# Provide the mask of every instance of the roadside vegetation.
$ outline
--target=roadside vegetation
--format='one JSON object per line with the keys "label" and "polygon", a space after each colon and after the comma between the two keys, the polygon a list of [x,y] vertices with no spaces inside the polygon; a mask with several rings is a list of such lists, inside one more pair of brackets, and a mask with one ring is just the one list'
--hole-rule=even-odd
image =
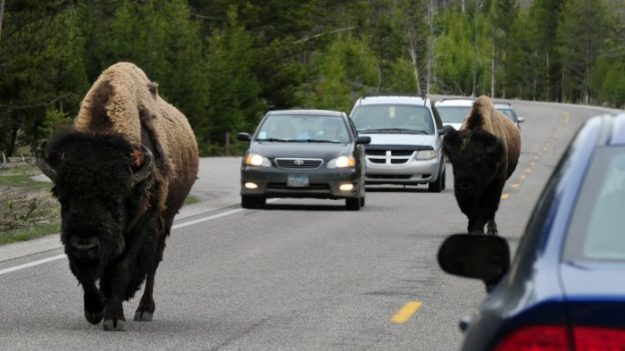
{"label": "roadside vegetation", "polygon": [[[0,245],[27,240],[60,232],[60,207],[57,201],[50,193],[52,183],[45,181],[36,181],[31,177],[41,175],[40,171],[33,165],[25,163],[13,164],[8,163],[4,164],[0,163]],[[192,194],[186,198],[184,206],[200,203],[200,199]]]}
{"label": "roadside vegetation", "polygon": [[0,164],[3,168],[0,168],[0,204],[0,245],[18,241],[22,241],[58,232],[60,227],[59,204],[50,194],[51,183],[36,181],[31,178],[41,174],[37,168],[28,164]]}
{"label": "roadside vegetation", "polygon": [[621,0],[366,0],[343,1],[327,0],[286,1],[282,0],[151,0],[139,1],[117,0],[6,0],[0,10],[0,158],[14,155],[21,147],[34,148],[47,137],[54,126],[71,122],[87,89],[104,69],[117,61],[133,61],[159,84],[159,94],[186,114],[194,128],[202,155],[238,154],[244,149],[236,140],[236,132],[252,130],[267,109],[302,107],[348,110],[358,96],[388,92],[414,94],[489,95],[493,97],[588,103],[617,107],[625,107],[625,40],[625,3]]}

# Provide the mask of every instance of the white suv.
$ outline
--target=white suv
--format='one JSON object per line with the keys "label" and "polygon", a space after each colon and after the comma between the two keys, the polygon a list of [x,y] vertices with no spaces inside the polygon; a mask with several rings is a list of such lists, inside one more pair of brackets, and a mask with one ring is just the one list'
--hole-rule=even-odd
{"label": "white suv", "polygon": [[441,130],[443,125],[437,111],[433,107],[430,99],[425,96],[366,96],[357,100],[350,114],[352,120],[361,136],[369,136],[371,140],[370,144],[366,146],[366,184],[428,184],[429,192],[441,192],[445,187],[445,166],[444,157],[441,150],[442,139]]}

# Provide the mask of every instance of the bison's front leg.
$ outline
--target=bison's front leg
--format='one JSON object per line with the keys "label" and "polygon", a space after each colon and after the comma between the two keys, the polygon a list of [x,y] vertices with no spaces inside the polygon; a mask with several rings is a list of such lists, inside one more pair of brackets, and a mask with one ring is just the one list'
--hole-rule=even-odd
{"label": "bison's front leg", "polygon": [[83,296],[84,300],[84,314],[86,319],[93,324],[97,324],[102,321],[103,315],[103,297],[100,291],[95,284],[95,277],[94,268],[88,265],[82,264],[70,258],[70,269],[77,278],[83,288],[84,294]]}
{"label": "bison's front leg", "polygon": [[93,283],[90,287],[84,287],[84,314],[86,319],[91,323],[95,325],[101,322],[103,318],[103,311],[104,307],[102,302],[103,298],[100,292]]}
{"label": "bison's front leg", "polygon": [[107,296],[107,300],[104,306],[103,318],[104,318],[103,326],[104,330],[111,331],[125,331],[127,326],[122,303],[124,294],[129,281],[128,266],[127,258],[122,258],[115,266],[111,272],[103,278],[102,283],[103,290]]}

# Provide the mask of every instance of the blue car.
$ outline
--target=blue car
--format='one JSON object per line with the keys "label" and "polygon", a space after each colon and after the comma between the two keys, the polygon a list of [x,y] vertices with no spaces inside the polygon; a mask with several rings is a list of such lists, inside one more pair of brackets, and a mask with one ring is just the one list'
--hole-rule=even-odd
{"label": "blue car", "polygon": [[625,350],[625,113],[617,116],[600,116],[589,119],[578,132],[559,162],[543,191],[533,211],[512,264],[507,241],[497,236],[458,234],[448,237],[439,249],[438,258],[440,267],[450,274],[479,279],[485,282],[489,293],[476,315],[460,323],[466,333],[461,350],[473,351],[554,350],[586,351],[595,350]]}

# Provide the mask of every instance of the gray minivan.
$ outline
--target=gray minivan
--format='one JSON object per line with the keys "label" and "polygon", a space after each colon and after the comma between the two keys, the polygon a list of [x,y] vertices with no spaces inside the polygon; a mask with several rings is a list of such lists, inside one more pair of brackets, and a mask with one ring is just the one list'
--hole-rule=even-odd
{"label": "gray minivan", "polygon": [[350,117],[357,129],[360,136],[369,136],[371,141],[366,147],[366,166],[367,170],[365,179],[367,184],[399,184],[410,185],[427,184],[429,192],[439,192],[445,189],[445,172],[446,168],[442,151],[442,122],[430,99],[425,96],[367,96],[358,99],[350,113]]}

